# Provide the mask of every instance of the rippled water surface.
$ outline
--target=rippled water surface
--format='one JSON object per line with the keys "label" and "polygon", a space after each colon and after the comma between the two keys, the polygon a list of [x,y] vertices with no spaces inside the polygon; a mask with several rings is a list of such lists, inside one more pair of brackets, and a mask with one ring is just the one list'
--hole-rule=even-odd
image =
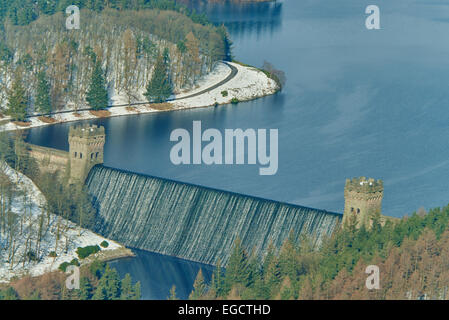
{"label": "rippled water surface", "polygon": [[[412,212],[422,206],[426,208],[446,205],[449,201],[448,175],[449,169],[449,40],[449,5],[446,1],[376,0],[381,10],[381,30],[368,31],[365,27],[365,7],[370,3],[358,0],[286,0],[274,3],[243,6],[195,4],[198,9],[207,13],[214,22],[226,24],[234,44],[235,59],[258,66],[266,60],[287,73],[287,84],[282,93],[250,102],[214,108],[125,117],[93,121],[105,126],[107,134],[105,164],[109,166],[297,204],[339,212],[344,208],[343,190],[346,177],[369,176],[384,180],[385,190],[383,212],[388,215],[399,216]],[[204,128],[279,128],[279,170],[276,176],[259,176],[256,166],[175,166],[169,161],[170,133],[175,128],[191,129],[193,120],[201,120]],[[67,124],[30,130],[30,142],[67,149]],[[193,282],[191,274],[181,275]]]}

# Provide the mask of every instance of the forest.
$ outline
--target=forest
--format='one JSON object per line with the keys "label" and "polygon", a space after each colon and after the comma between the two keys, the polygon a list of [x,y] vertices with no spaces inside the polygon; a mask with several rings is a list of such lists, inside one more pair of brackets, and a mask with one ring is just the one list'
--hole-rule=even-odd
{"label": "forest", "polygon": [[141,298],[140,283],[134,283],[131,277],[128,273],[121,279],[116,269],[110,267],[105,262],[95,261],[88,266],[81,267],[80,276],[80,289],[67,290],[65,283],[67,276],[66,274],[59,272],[48,273],[38,277],[33,277],[27,276],[20,279],[13,280],[11,284],[7,285],[0,285],[0,300],[137,300]]}
{"label": "forest", "polygon": [[[92,229],[96,214],[87,193],[81,185],[67,185],[67,177],[61,176],[61,180],[54,179],[54,174],[40,172],[35,161],[28,155],[28,149],[21,131],[14,134],[0,133],[0,262],[12,268],[19,266],[28,267],[40,262],[47,257],[55,257],[61,252],[67,251],[68,247],[80,234],[73,234],[73,224]],[[24,299],[79,300],[123,300],[140,299],[140,283],[133,283],[129,273],[122,279],[115,269],[109,267],[106,263],[96,260],[91,263],[80,265],[83,259],[100,250],[98,245],[77,248],[78,258],[59,264],[61,272],[50,272],[37,277],[25,276],[12,278],[10,284],[0,284],[0,300]],[[4,171],[4,162],[18,172],[24,173],[38,183],[39,189],[45,194],[46,205],[38,215],[33,214],[33,191],[19,188]],[[80,289],[68,290],[65,284],[67,276],[64,272],[68,265],[80,266]],[[109,245],[105,240],[100,245],[105,248]],[[21,207],[14,206],[17,201],[22,203]],[[56,237],[52,236],[56,232]]]}
{"label": "forest", "polygon": [[195,11],[190,10],[184,5],[173,0],[39,0],[35,1],[31,0],[0,0],[0,23],[6,19],[16,25],[26,25],[35,20],[42,15],[51,15],[58,12],[64,12],[67,7],[71,5],[77,5],[80,9],[84,8],[99,12],[105,9],[130,10],[148,9],[169,10],[179,12],[188,16],[195,23],[206,25],[211,24],[205,15],[196,13]]}
{"label": "forest", "polygon": [[[81,9],[81,26],[80,30],[66,30],[65,25],[67,1],[16,1],[0,0],[0,14],[2,34],[0,38],[0,108],[14,119],[23,121],[31,113],[49,114],[62,109],[75,110],[83,107],[106,108],[114,98],[129,104],[153,96],[155,84],[164,93],[162,97],[156,96],[155,101],[164,100],[173,93],[191,88],[197,79],[211,71],[217,61],[229,59],[231,43],[223,26],[214,26],[205,18],[172,1],[74,1]],[[164,58],[164,68],[157,67],[160,57]],[[152,82],[155,77],[163,80]]]}
{"label": "forest", "polygon": [[[448,299],[449,277],[449,206],[432,209],[427,212],[422,208],[409,217],[405,217],[395,224],[388,222],[383,227],[376,221],[370,230],[363,228],[357,229],[354,221],[348,228],[341,229],[324,242],[319,250],[313,250],[309,239],[303,238],[298,244],[289,237],[278,252],[272,246],[266,253],[262,260],[252,255],[248,249],[242,247],[238,239],[235,244],[230,260],[226,268],[218,266],[215,270],[210,284],[205,282],[201,271],[198,273],[190,299],[294,299],[306,300],[335,299],[399,300]],[[380,289],[368,290],[365,284],[368,276],[365,272],[367,265],[378,265],[380,272]],[[171,289],[170,299],[176,299],[176,288]]]}

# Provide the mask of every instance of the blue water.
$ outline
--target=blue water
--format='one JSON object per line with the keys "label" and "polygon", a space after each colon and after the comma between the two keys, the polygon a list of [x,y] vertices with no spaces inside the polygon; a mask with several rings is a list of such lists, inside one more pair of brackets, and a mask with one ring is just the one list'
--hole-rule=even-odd
{"label": "blue water", "polygon": [[[107,139],[105,165],[217,188],[341,213],[344,205],[343,190],[346,177],[368,176],[384,180],[383,214],[395,216],[409,214],[421,207],[428,208],[446,205],[449,201],[448,175],[449,169],[449,40],[449,2],[440,0],[376,0],[381,12],[381,30],[366,30],[364,9],[373,1],[357,0],[286,0],[271,4],[254,4],[249,6],[211,5],[197,7],[208,13],[213,21],[226,23],[233,41],[235,59],[260,67],[265,59],[286,72],[287,84],[281,94],[250,102],[214,108],[125,117],[93,121],[106,127]],[[201,120],[204,128],[279,128],[279,170],[276,176],[259,176],[257,166],[174,166],[169,160],[169,133],[176,128],[191,129],[193,120]],[[31,130],[30,142],[67,149],[67,124]]]}
{"label": "blue water", "polygon": [[235,240],[239,238],[243,246],[256,257],[262,257],[271,244],[278,249],[289,236],[297,242],[303,237],[308,237],[312,240],[311,244],[319,246],[323,238],[331,236],[335,229],[340,227],[341,214],[281,203],[234,193],[226,192],[128,172],[98,165],[91,170],[85,184],[97,211],[96,221],[94,231],[108,238],[127,246],[174,256],[190,260],[215,265],[220,261],[224,266],[230,257]]}
{"label": "blue water", "polygon": [[[448,127],[449,109],[449,6],[442,1],[376,1],[381,10],[381,30],[368,31],[364,25],[366,1],[355,0],[337,1],[324,0],[302,1],[287,0],[280,3],[237,7],[228,5],[203,7],[215,22],[223,21],[229,27],[234,45],[234,55],[238,60],[260,66],[266,59],[287,73],[287,85],[281,94],[234,106],[126,117],[93,121],[106,126],[107,138],[105,163],[109,166],[302,205],[341,213],[344,205],[343,191],[345,178],[362,175],[383,179],[385,183],[384,214],[399,216],[412,212],[422,206],[426,208],[445,205],[449,202],[449,191],[446,175],[449,169]],[[258,167],[245,165],[225,166],[174,166],[169,160],[169,133],[176,128],[191,129],[193,120],[201,120],[204,128],[279,128],[279,170],[276,176],[258,176]],[[66,135],[68,128],[67,124],[31,130],[30,142],[67,149]]]}
{"label": "blue water", "polygon": [[122,278],[127,272],[131,275],[134,281],[140,281],[141,287],[142,299],[151,300],[163,300],[168,298],[171,287],[175,284],[176,296],[181,299],[187,299],[193,288],[193,281],[201,268],[205,281],[210,282],[213,270],[212,266],[197,263],[151,252],[133,249],[136,256],[135,258],[127,258],[109,262],[112,267],[116,268]]}

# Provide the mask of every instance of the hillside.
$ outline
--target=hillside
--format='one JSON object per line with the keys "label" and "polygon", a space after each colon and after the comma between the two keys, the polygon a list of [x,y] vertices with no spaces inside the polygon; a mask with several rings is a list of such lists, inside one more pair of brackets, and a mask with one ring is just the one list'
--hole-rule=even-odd
{"label": "hillside", "polygon": [[70,0],[50,0],[52,1],[40,0],[36,1],[32,0],[0,0],[0,22],[7,21],[15,25],[26,25],[43,15],[51,15],[60,12],[64,12],[67,7],[74,4],[80,8],[84,8],[98,12],[105,9],[130,10],[147,9],[170,10],[180,12],[190,17],[195,23],[199,23],[204,25],[209,24],[207,17],[190,10],[183,5],[183,1],[169,0],[141,0],[137,1],[115,0],[78,0],[74,1]]}
{"label": "hillside", "polygon": [[16,171],[4,162],[0,160],[0,202],[1,206],[0,215],[0,283],[7,282],[14,277],[21,277],[25,275],[38,276],[58,269],[62,263],[79,259],[76,252],[77,248],[92,245],[98,245],[107,239],[109,245],[98,254],[98,258],[115,257],[131,255],[131,253],[121,245],[98,235],[50,212],[45,198],[41,192],[31,180],[20,172]]}
{"label": "hillside", "polygon": [[7,90],[11,88],[15,77],[26,79],[24,83],[29,102],[29,111],[33,111],[38,87],[38,75],[43,72],[48,80],[53,111],[67,106],[73,109],[80,108],[86,105],[85,97],[96,62],[100,62],[105,75],[109,99],[121,99],[131,103],[140,99],[152,74],[158,56],[163,53],[169,67],[168,73],[175,93],[192,87],[195,81],[212,70],[216,62],[227,57],[227,41],[225,33],[220,29],[213,26],[195,23],[187,16],[174,11],[147,10],[131,11],[133,10],[119,11],[112,9],[105,9],[100,12],[81,10],[82,23],[80,30],[66,30],[65,25],[66,16],[59,12],[50,16],[44,15],[27,25],[22,26],[13,24],[7,19],[4,25],[4,40],[0,49],[0,108],[5,108],[7,101]]}
{"label": "hillside", "polygon": [[[336,232],[331,238],[324,242],[320,250],[316,250],[304,240],[300,246],[291,238],[287,239],[279,253],[272,247],[267,250],[263,263],[256,259],[237,240],[226,269],[216,268],[211,285],[205,284],[201,274],[197,277],[194,291],[191,298],[196,299],[208,298],[249,299],[298,299],[303,300],[316,299],[369,299],[373,300],[434,299],[448,299],[449,275],[448,271],[449,261],[449,206],[433,209],[428,212],[422,209],[410,217],[405,217],[394,226],[390,221],[383,227],[376,223],[370,231],[363,228],[356,230],[354,225]],[[370,264],[379,266],[380,289],[367,289],[366,282],[369,275],[365,271]]]}

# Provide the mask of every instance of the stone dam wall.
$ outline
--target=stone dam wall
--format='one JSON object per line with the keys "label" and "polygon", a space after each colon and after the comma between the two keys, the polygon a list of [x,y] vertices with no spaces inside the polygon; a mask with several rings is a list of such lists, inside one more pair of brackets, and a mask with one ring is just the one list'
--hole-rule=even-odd
{"label": "stone dam wall", "polygon": [[239,237],[244,247],[260,256],[267,248],[271,241],[278,249],[292,230],[297,241],[304,234],[312,237],[316,246],[320,245],[323,237],[331,235],[341,223],[341,214],[253,197],[129,172],[97,165],[90,172],[86,184],[98,213],[95,229],[99,234],[117,241],[127,246],[213,265],[220,261],[225,264],[229,258],[235,239]]}
{"label": "stone dam wall", "polygon": [[29,155],[36,160],[40,170],[44,172],[48,172],[52,173],[57,171],[63,175],[70,166],[69,153],[61,150],[29,144],[27,146],[29,150]]}

